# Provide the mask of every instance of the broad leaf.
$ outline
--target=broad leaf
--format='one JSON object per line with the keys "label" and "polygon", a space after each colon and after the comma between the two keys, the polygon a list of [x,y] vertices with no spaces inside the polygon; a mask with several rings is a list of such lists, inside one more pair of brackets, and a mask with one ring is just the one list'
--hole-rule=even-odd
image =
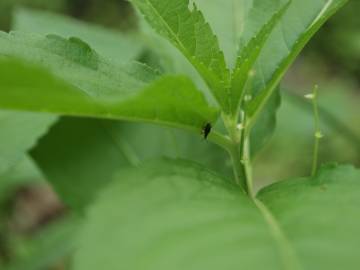
{"label": "broad leaf", "polygon": [[107,270],[120,269],[146,270],[185,269],[191,270],[208,269],[262,269],[264,265],[268,266],[275,265],[277,270],[281,268],[277,247],[263,218],[249,198],[236,186],[199,166],[180,161],[175,162],[163,161],[148,165],[140,169],[132,170],[119,174],[111,185],[99,196],[98,200],[88,213],[88,222],[84,227],[80,237],[78,251],[75,257],[74,270],[90,270],[103,268]]}
{"label": "broad leaf", "polygon": [[194,269],[264,269],[264,264],[269,269],[338,269],[343,267],[356,270],[360,262],[358,254],[360,222],[358,206],[360,202],[360,172],[350,167],[328,167],[321,170],[316,178],[291,180],[277,184],[262,191],[257,199],[253,201],[240,191],[240,189],[199,166],[179,161],[162,161],[119,174],[115,180],[101,195],[88,212],[89,221],[80,235],[78,252],[75,257],[74,270],[105,268],[109,270],[120,268],[137,270]]}
{"label": "broad leaf", "polygon": [[64,203],[73,210],[80,212],[94,199],[97,192],[110,181],[113,175],[114,171],[129,164],[122,149],[112,136],[119,136],[112,130],[106,128],[106,123],[96,119],[85,119],[68,118],[60,120],[40,142],[38,146],[30,153],[35,160]]}
{"label": "broad leaf", "polygon": [[136,6],[145,17],[150,25],[160,34],[166,38],[177,47],[198,71],[206,82],[223,109],[227,110],[229,106],[228,102],[229,72],[226,67],[224,56],[219,47],[218,41],[202,14],[194,4],[192,8],[189,8],[189,0],[176,0],[172,1],[152,0],[132,0],[131,2]]}
{"label": "broad leaf", "polygon": [[[196,88],[188,78],[180,76],[160,76],[154,71],[142,64],[136,64],[126,67],[118,66],[108,62],[102,58],[84,42],[76,38],[64,39],[58,36],[52,35],[45,37],[21,34],[10,34],[0,33],[0,55],[16,57],[45,67],[49,70],[22,64],[13,60],[0,60],[0,70],[2,74],[0,81],[0,108],[47,112],[76,116],[85,116],[148,122],[170,125],[200,132],[204,124],[208,122],[214,122],[217,117],[217,110],[209,106],[203,95]],[[33,98],[29,99],[29,92]]]}
{"label": "broad leaf", "polygon": [[115,172],[130,166],[137,166],[145,160],[164,156],[176,158],[187,158],[197,161],[226,175],[233,175],[226,153],[216,146],[206,141],[201,136],[192,136],[178,130],[166,129],[150,125],[144,125],[92,119],[62,118],[39,143],[37,147],[30,153],[46,176],[49,181],[67,206],[77,212],[83,213],[84,208],[94,200],[101,189],[109,184]]}
{"label": "broad leaf", "polygon": [[114,61],[121,63],[136,59],[140,55],[143,46],[134,33],[123,33],[87,23],[82,22],[69,17],[54,13],[24,8],[19,8],[14,12],[13,25],[12,30],[21,31],[31,33],[36,33],[44,35],[49,34],[56,34],[65,37],[70,37],[75,36],[80,38],[89,44],[99,53],[103,56]]}
{"label": "broad leaf", "polygon": [[[6,111],[0,111],[0,175],[4,174],[14,166],[21,160],[26,152],[36,145],[38,139],[47,132],[48,128],[56,121],[56,117],[44,114],[14,112]],[[1,78],[3,78],[3,72]]]}
{"label": "broad leaf", "polygon": [[360,262],[359,252],[360,248],[360,211],[358,206],[360,202],[360,171],[350,166],[344,166],[338,167],[330,165],[321,169],[317,176],[313,179],[309,178],[302,178],[278,183],[266,188],[260,192],[259,197],[267,206],[279,223],[304,269],[338,269],[343,268],[351,270],[358,269]]}

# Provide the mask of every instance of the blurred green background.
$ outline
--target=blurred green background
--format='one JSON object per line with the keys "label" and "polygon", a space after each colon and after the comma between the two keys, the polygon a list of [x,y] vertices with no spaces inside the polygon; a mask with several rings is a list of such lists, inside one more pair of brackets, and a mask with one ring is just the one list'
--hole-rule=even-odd
{"label": "blurred green background", "polygon": [[[321,142],[319,157],[321,163],[331,162],[350,163],[360,166],[360,32],[360,2],[353,0],[325,25],[307,47],[288,74],[282,85],[282,105],[278,115],[277,129],[269,144],[256,156],[254,172],[258,188],[269,183],[295,176],[308,176],[311,168],[314,137],[313,116],[311,104],[303,96],[311,92],[314,85],[318,84],[320,88],[319,101],[322,129],[325,136]],[[66,259],[73,246],[68,242],[64,244],[64,239],[70,239],[75,230],[66,209],[48,186],[29,158],[25,159],[0,179],[0,269],[66,269],[70,259]],[[0,0],[0,29],[6,31],[12,29],[14,11],[21,7],[50,11],[73,17],[77,19],[106,27],[116,31],[129,32],[137,28],[135,13],[126,1],[117,0]],[[194,154],[195,158],[207,156],[206,164],[219,164],[225,157],[215,149],[212,155],[207,155],[206,147]],[[186,142],[193,139],[180,134],[181,142],[175,148],[187,147],[191,151],[193,144]],[[229,173],[229,163],[219,168],[213,167],[224,173]],[[157,61],[144,52],[142,57],[152,63]],[[140,145],[144,137],[138,136],[138,140]],[[145,131],[149,133],[149,128],[144,126]],[[46,251],[47,257],[41,256]]]}

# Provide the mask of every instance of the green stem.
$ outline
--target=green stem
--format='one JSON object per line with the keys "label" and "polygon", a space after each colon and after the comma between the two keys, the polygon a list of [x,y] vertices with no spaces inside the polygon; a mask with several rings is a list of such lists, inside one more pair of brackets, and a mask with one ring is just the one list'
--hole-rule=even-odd
{"label": "green stem", "polygon": [[246,192],[247,194],[247,185],[245,169],[242,162],[240,154],[240,148],[238,144],[233,144],[231,148],[229,149],[228,150],[228,154],[229,152],[233,165],[233,169],[236,183],[241,187],[245,194]]}
{"label": "green stem", "polygon": [[226,115],[222,115],[223,120],[228,132],[229,136],[230,144],[227,150],[231,158],[234,172],[235,182],[240,186],[241,186],[244,192],[248,193],[246,174],[244,163],[242,160],[241,149],[241,144],[242,140],[241,135],[242,130],[238,128],[237,118],[239,117]]}
{"label": "green stem", "polygon": [[251,157],[250,150],[250,140],[248,128],[247,117],[245,113],[242,118],[243,128],[242,126],[241,134],[240,153],[242,165],[244,169],[244,175],[246,183],[246,190],[248,194],[252,197],[254,196],[253,188],[252,171]]}
{"label": "green stem", "polygon": [[311,176],[314,177],[316,175],[318,163],[318,157],[319,145],[320,141],[319,139],[315,137],[315,140],[313,154],[313,161],[312,165]]}
{"label": "green stem", "polygon": [[312,100],[313,109],[314,115],[314,122],[315,132],[314,136],[315,138],[313,154],[313,161],[312,165],[311,176],[315,176],[317,171],[318,163],[318,159],[319,147],[320,141],[323,136],[321,131],[320,128],[320,122],[317,98],[318,96],[318,87],[319,86],[315,85],[313,91],[313,93],[309,95],[306,95],[306,97]]}
{"label": "green stem", "polygon": [[252,169],[250,153],[250,145],[249,136],[247,136],[247,119],[244,113],[241,116],[242,125],[238,126],[236,117],[230,118],[226,120],[228,120],[227,125],[230,136],[233,143],[230,153],[232,159],[235,177],[237,182],[251,198],[254,196],[253,188],[252,173]]}
{"label": "green stem", "polygon": [[245,137],[243,152],[242,154],[243,158],[244,169],[245,171],[246,185],[248,194],[252,197],[256,196],[255,195],[253,188],[252,166],[251,160],[250,149],[250,142],[249,137]]}
{"label": "green stem", "polygon": [[[352,147],[356,147],[360,158],[360,136],[345,123],[339,119],[331,112],[326,109],[328,108],[323,107],[318,104],[319,116],[322,123],[327,125],[330,128],[335,131],[347,141]],[[312,104],[311,104],[306,101],[300,96],[289,91],[283,91],[285,98],[290,102],[296,106],[307,112],[312,112],[313,108]]]}
{"label": "green stem", "polygon": [[232,142],[229,137],[215,131],[213,131],[209,134],[208,139],[209,141],[217,145],[222,148],[228,152],[229,152],[229,150],[232,146]]}

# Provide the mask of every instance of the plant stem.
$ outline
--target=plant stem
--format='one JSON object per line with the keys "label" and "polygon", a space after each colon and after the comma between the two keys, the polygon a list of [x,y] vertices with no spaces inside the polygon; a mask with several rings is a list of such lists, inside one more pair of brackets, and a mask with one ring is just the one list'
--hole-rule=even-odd
{"label": "plant stem", "polygon": [[313,90],[313,94],[307,95],[305,97],[312,100],[313,109],[314,117],[314,121],[315,133],[314,135],[315,139],[313,153],[313,161],[312,166],[311,175],[313,178],[316,174],[318,165],[318,157],[319,147],[320,141],[323,136],[321,131],[320,128],[320,122],[317,98],[318,96],[318,87],[319,86],[315,85]]}
{"label": "plant stem", "polygon": [[241,160],[243,167],[246,184],[247,193],[252,197],[254,196],[253,188],[252,171],[251,157],[250,148],[250,141],[248,127],[247,119],[246,114],[243,114],[242,119],[243,127],[242,125],[241,135],[240,152]]}
{"label": "plant stem", "polygon": [[233,169],[236,183],[242,188],[245,193],[247,193],[247,183],[246,178],[245,169],[242,162],[240,154],[240,146],[237,144],[233,144],[231,148],[230,148],[228,152],[229,152],[233,165]]}
{"label": "plant stem", "polygon": [[229,117],[223,114],[223,119],[228,132],[231,143],[230,147],[227,149],[232,161],[233,165],[233,169],[236,183],[241,186],[245,193],[251,196],[253,196],[251,168],[250,155],[249,138],[245,136],[246,130],[246,119],[244,115],[242,117],[242,123],[238,125],[238,117]]}
{"label": "plant stem", "polygon": [[[318,104],[319,116],[322,123],[327,125],[327,126],[335,131],[347,141],[352,147],[356,147],[360,158],[360,136],[345,123],[344,123],[339,119],[333,113],[329,111],[324,107]],[[283,91],[285,98],[290,102],[296,106],[307,112],[312,112],[313,108],[312,104],[311,104],[306,101],[300,96],[289,91]]]}
{"label": "plant stem", "polygon": [[229,152],[229,150],[232,146],[232,142],[229,137],[219,133],[215,131],[213,131],[209,134],[208,139],[209,141],[215,144]]}
{"label": "plant stem", "polygon": [[319,144],[320,140],[316,137],[315,136],[315,140],[313,154],[313,161],[311,175],[313,178],[316,175],[318,163],[318,158]]}
{"label": "plant stem", "polygon": [[245,194],[247,189],[246,187],[246,183],[244,170],[242,166],[240,154],[240,148],[239,144],[235,142],[228,137],[223,135],[216,132],[211,132],[208,138],[209,140],[210,141],[216,144],[221,147],[229,153],[233,166],[233,170],[236,184],[238,184],[243,190]]}
{"label": "plant stem", "polygon": [[255,196],[253,188],[252,166],[251,161],[250,146],[250,142],[249,137],[245,137],[244,142],[242,153],[242,157],[245,173],[246,185],[248,194],[252,197],[254,197]]}

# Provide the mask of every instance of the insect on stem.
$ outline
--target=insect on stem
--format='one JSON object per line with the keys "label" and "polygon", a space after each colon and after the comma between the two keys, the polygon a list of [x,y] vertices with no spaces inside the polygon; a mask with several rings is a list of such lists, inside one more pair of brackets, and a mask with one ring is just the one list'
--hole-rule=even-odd
{"label": "insect on stem", "polygon": [[212,127],[211,123],[207,123],[203,126],[202,133],[203,134],[205,141],[209,135],[211,131]]}

